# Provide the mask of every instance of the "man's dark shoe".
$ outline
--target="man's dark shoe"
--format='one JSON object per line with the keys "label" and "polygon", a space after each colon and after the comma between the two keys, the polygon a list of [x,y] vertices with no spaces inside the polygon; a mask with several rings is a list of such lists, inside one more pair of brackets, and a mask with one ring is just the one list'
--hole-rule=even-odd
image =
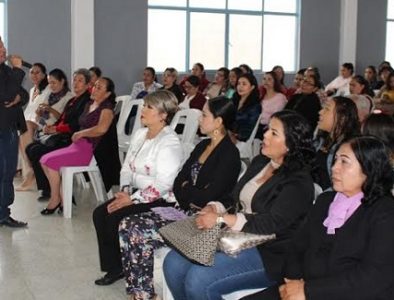
{"label": "man's dark shoe", "polygon": [[124,276],[123,272],[119,272],[121,273],[107,273],[102,277],[96,280],[95,279],[95,284],[101,286],[103,286],[110,285],[118,280],[123,278]]}
{"label": "man's dark shoe", "polygon": [[42,194],[36,199],[41,202],[46,201],[48,201],[50,198],[50,194],[45,192],[40,193]]}
{"label": "man's dark shoe", "polygon": [[28,224],[25,222],[18,221],[9,216],[9,217],[1,221],[0,222],[0,226],[4,226],[12,228],[22,228],[27,227]]}

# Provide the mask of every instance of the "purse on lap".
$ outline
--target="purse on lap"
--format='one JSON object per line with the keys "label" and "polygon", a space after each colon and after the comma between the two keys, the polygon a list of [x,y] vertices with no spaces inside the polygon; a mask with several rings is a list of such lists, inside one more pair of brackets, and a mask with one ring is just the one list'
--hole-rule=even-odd
{"label": "purse on lap", "polygon": [[171,223],[159,229],[160,233],[165,240],[178,251],[189,259],[200,264],[207,266],[212,266],[214,263],[214,257],[217,247],[221,231],[221,224],[216,224],[212,229],[204,230],[198,229],[195,222],[195,216],[192,216],[185,219]]}

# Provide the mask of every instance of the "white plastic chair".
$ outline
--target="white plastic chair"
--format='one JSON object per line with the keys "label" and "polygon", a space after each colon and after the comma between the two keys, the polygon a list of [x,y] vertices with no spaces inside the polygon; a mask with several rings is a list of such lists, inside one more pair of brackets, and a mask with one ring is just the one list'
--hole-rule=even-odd
{"label": "white plastic chair", "polygon": [[179,135],[181,143],[190,144],[194,144],[196,135],[199,125],[199,118],[203,112],[197,109],[184,109],[178,111],[175,115],[170,125],[174,130],[178,124],[184,124],[183,132]]}
{"label": "white plastic chair", "polygon": [[85,166],[62,167],[60,170],[62,179],[62,185],[63,207],[63,214],[65,218],[71,218],[72,214],[72,202],[73,182],[73,178],[75,174],[79,174],[83,172],[87,172],[89,176],[96,198],[98,202],[103,202],[107,199],[104,199],[103,183],[100,171],[95,160],[94,156],[93,156],[89,165]]}
{"label": "white plastic chair", "polygon": [[[119,157],[121,158],[121,162],[123,162],[124,156],[127,152],[130,144],[131,137],[136,130],[142,127],[140,120],[142,108],[144,102],[143,99],[138,99],[132,100],[130,96],[117,96],[117,102],[122,102],[119,118],[117,124],[117,132],[119,151]],[[131,110],[136,104],[138,107],[135,118],[134,124],[130,134],[126,134],[125,129],[126,123]]]}
{"label": "white plastic chair", "polygon": [[254,155],[253,144],[260,122],[261,116],[258,117],[258,118],[251,134],[247,141],[244,142],[238,141],[236,145],[240,152],[240,155],[241,159],[249,159],[250,162],[253,159]]}
{"label": "white plastic chair", "polygon": [[195,146],[194,144],[190,143],[181,143],[183,151],[183,158],[182,165],[184,164],[189,157],[192,151],[194,150]]}

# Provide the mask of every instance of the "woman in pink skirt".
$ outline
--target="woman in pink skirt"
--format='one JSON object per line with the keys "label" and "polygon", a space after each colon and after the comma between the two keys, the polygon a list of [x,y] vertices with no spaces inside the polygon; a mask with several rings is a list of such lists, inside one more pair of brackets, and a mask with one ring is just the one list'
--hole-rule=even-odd
{"label": "woman in pink skirt", "polygon": [[51,196],[47,207],[41,211],[41,215],[49,215],[54,213],[57,209],[62,210],[62,200],[60,192],[61,179],[60,176],[60,168],[67,166],[88,166],[93,156],[93,152],[101,137],[106,133],[112,122],[114,116],[113,109],[115,101],[114,84],[111,79],[104,77],[97,80],[92,90],[91,101],[87,105],[84,112],[79,119],[81,130],[74,133],[72,137],[73,143],[68,147],[56,150],[45,155],[41,158],[40,162],[45,173],[49,181],[51,192]]}

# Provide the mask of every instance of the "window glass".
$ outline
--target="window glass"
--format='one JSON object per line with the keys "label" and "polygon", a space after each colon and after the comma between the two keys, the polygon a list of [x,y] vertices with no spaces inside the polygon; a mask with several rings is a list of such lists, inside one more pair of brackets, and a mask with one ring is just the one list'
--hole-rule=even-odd
{"label": "window glass", "polygon": [[394,62],[394,22],[387,22],[386,41],[386,60],[392,63]]}
{"label": "window glass", "polygon": [[165,6],[186,7],[187,3],[187,1],[185,0],[149,0],[148,3],[148,5]]}
{"label": "window glass", "polygon": [[296,13],[297,7],[297,1],[295,0],[264,0],[264,11],[269,12],[273,12],[292,13]]}
{"label": "window glass", "polygon": [[226,1],[224,0],[189,0],[189,7],[202,8],[221,9],[225,9],[226,5]]}
{"label": "window glass", "polygon": [[244,10],[258,11],[262,11],[262,0],[245,0],[239,1],[241,0],[228,0],[228,7],[229,9]]}
{"label": "window glass", "polygon": [[186,44],[185,45],[186,33],[186,12],[184,11],[148,9],[148,65],[152,66],[158,71],[162,71],[168,67],[173,67],[180,71],[185,70]]}
{"label": "window glass", "polygon": [[296,38],[296,17],[288,16],[268,15],[264,16],[263,35],[263,71],[271,70],[274,65],[281,65],[286,72],[291,71],[295,71]]}
{"label": "window glass", "polygon": [[246,63],[254,69],[261,69],[261,52],[262,20],[261,16],[239,15],[230,15],[230,20],[229,43],[228,47],[229,55],[229,68],[237,66],[241,64]]}
{"label": "window glass", "polygon": [[190,54],[189,61],[191,62],[201,61],[206,69],[216,69],[225,65],[224,57],[225,35],[225,14],[209,13],[191,13],[190,18]]}
{"label": "window glass", "polygon": [[388,19],[394,19],[394,0],[388,0],[388,7],[387,11],[388,13],[387,15]]}

